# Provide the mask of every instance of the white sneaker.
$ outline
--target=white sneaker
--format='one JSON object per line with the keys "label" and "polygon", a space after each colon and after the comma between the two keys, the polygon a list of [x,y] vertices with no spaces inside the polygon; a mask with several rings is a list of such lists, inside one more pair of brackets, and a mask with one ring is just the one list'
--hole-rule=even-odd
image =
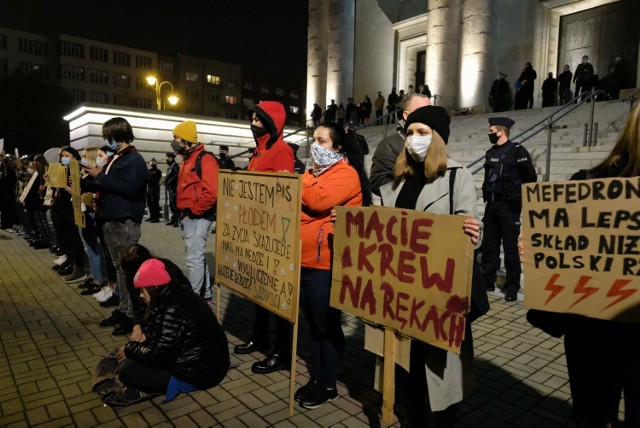
{"label": "white sneaker", "polygon": [[63,255],[54,260],[54,264],[57,265],[62,265],[65,261],[66,263],[67,258],[66,254],[63,254]]}
{"label": "white sneaker", "polygon": [[103,302],[107,300],[113,293],[113,291],[110,286],[106,285],[108,286],[103,287],[98,293],[93,294],[93,297],[99,302]]}

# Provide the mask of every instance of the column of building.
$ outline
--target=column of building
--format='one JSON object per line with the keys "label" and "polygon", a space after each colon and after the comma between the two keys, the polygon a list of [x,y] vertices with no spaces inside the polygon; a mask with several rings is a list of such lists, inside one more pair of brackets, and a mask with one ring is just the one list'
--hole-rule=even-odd
{"label": "column of building", "polygon": [[328,2],[321,0],[309,0],[309,7],[308,46],[307,61],[307,89],[306,116],[309,120],[314,103],[318,103],[324,111],[328,103],[327,96],[327,53],[329,29],[329,13]]}
{"label": "column of building", "polygon": [[459,67],[461,19],[461,0],[428,0],[426,64],[426,82],[429,86],[432,93],[437,95],[436,103],[445,107],[459,107],[458,102]]}
{"label": "column of building", "polygon": [[463,0],[462,7],[462,27],[460,45],[460,69],[459,92],[459,107],[470,107],[486,104],[489,79],[491,75],[488,47],[490,28],[490,0]]}
{"label": "column of building", "polygon": [[327,99],[336,99],[336,103],[346,102],[347,97],[353,96],[353,71],[355,28],[355,2],[348,0],[329,1],[329,23],[327,62]]}

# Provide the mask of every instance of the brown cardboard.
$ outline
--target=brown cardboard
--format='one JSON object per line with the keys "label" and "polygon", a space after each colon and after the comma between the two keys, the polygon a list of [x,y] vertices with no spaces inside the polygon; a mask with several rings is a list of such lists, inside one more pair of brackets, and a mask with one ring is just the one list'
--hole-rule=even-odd
{"label": "brown cardboard", "polygon": [[439,215],[418,211],[379,207],[336,207],[332,287],[330,302],[332,306],[374,323],[388,327],[399,333],[459,354],[470,303],[473,247],[470,239],[463,231],[463,216]]}
{"label": "brown cardboard", "polygon": [[595,318],[625,321],[640,321],[640,216],[640,177],[561,182],[547,182],[531,183],[523,186],[522,228],[524,252],[525,307],[549,311],[579,314]]}
{"label": "brown cardboard", "polygon": [[301,178],[298,174],[242,172],[220,169],[218,183],[216,255],[216,282],[229,288],[291,322],[297,321],[299,288],[300,246]]}

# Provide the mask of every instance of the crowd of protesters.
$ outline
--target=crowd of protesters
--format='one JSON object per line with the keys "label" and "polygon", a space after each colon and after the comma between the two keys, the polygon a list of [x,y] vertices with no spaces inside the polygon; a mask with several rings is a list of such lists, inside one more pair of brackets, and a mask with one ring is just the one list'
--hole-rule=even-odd
{"label": "crowd of protesters", "polygon": [[[188,168],[181,168],[175,179],[176,212],[168,225],[177,224],[184,239],[187,276],[169,260],[155,258],[139,243],[150,174],[143,157],[135,148],[133,130],[127,119],[116,116],[103,124],[104,147],[83,149],[82,154],[70,146],[61,148],[57,160],[66,173],[66,182],[48,187],[47,160],[41,155],[18,160],[3,153],[0,168],[0,219],[3,229],[22,235],[34,249],[49,248],[57,257],[53,266],[68,284],[79,284],[83,294],[93,294],[105,306],[118,305],[111,315],[98,323],[102,327],[113,327],[113,336],[130,335],[126,344],[112,352],[121,382],[141,393],[133,397],[105,394],[104,403],[129,404],[149,395],[166,394],[168,401],[180,393],[209,388],[223,382],[230,364],[226,336],[210,308],[212,277],[204,254],[217,200],[217,175],[221,164],[199,143],[196,123],[187,120],[174,127],[168,158],[182,157]],[[392,109],[401,112],[393,117],[403,131],[378,145],[370,175],[365,170],[363,148],[345,132],[344,117],[331,116],[317,123],[310,150],[313,167],[302,171],[301,254],[301,306],[308,321],[311,344],[310,380],[296,391],[295,398],[303,408],[313,409],[338,398],[337,387],[345,343],[339,310],[330,307],[335,206],[370,206],[373,192],[381,196],[383,205],[421,212],[426,205],[434,213],[462,215],[466,218],[457,238],[481,245],[475,186],[468,169],[446,156],[451,120],[445,109],[432,105],[428,95],[401,91],[402,99],[395,98]],[[595,422],[603,426],[616,422],[618,406],[624,393],[627,426],[638,426],[640,370],[635,347],[626,351],[635,356],[623,365],[612,362],[594,383],[588,380],[592,368],[575,355],[592,351],[591,338],[582,327],[587,325],[611,343],[608,350],[625,341],[616,334],[636,335],[638,324],[625,325],[573,315],[563,321],[570,384],[578,424]],[[411,370],[409,417],[412,426],[425,426],[430,413],[439,426],[455,426],[457,406],[468,396],[473,380],[473,345],[469,323],[459,356],[416,340],[410,342]],[[248,120],[256,145],[248,170],[262,172],[295,173],[295,147],[285,143],[282,137],[286,109],[279,102],[265,101],[248,108]],[[257,376],[290,368],[291,348],[290,326],[277,318],[275,346],[269,339],[269,312],[256,305],[254,329],[246,334],[247,342],[234,347],[235,354],[266,353],[266,358],[255,362],[251,369]],[[576,178],[640,175],[640,106],[636,106],[612,153],[602,164]],[[495,148],[509,148],[508,131],[514,121],[507,118],[491,118],[488,139]],[[73,176],[81,177],[83,227],[78,227],[72,197]],[[505,301],[514,302],[517,294],[507,292]],[[488,310],[488,303],[481,303],[480,316]],[[361,123],[371,117],[357,115],[353,116]],[[522,256],[529,250],[520,245]],[[605,349],[598,358],[607,359]]]}

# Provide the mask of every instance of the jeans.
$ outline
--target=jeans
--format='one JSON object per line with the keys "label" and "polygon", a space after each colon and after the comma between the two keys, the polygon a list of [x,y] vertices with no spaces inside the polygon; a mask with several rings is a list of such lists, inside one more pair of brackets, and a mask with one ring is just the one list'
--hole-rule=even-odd
{"label": "jeans", "polygon": [[120,260],[126,248],[130,245],[138,242],[141,235],[140,224],[130,220],[124,221],[106,221],[103,227],[103,233],[106,245],[112,258],[112,262],[116,272],[120,298],[118,310],[129,318],[133,318],[133,311],[127,286],[125,273],[120,264]]}
{"label": "jeans", "polygon": [[87,255],[91,271],[92,278],[97,282],[102,282],[103,279],[102,274],[102,259],[100,253],[100,249],[97,243],[97,236],[87,236],[91,234],[95,235],[95,213],[86,213],[85,217],[87,225],[82,231],[81,236],[85,252]]}
{"label": "jeans", "polygon": [[192,219],[185,217],[180,220],[180,229],[185,245],[185,262],[189,270],[188,274],[188,278],[195,293],[206,299],[212,298],[210,278],[209,275],[210,270],[207,265],[205,253],[207,241],[212,220],[206,218]]}
{"label": "jeans", "polygon": [[329,306],[331,283],[331,271],[306,268],[301,269],[301,292],[303,299],[303,308],[310,327],[311,347],[311,362],[310,373],[321,385],[327,388],[335,387],[338,372],[345,346],[345,339],[341,324],[341,311]]}

